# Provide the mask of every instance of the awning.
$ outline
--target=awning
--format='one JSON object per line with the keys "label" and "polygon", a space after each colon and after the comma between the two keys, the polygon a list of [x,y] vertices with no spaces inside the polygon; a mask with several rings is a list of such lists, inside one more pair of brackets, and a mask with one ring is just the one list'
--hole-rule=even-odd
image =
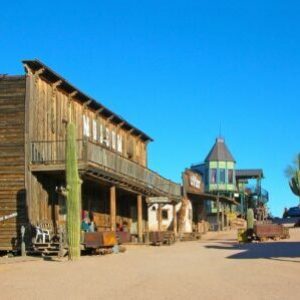
{"label": "awning", "polygon": [[[213,201],[217,201],[218,196],[214,194],[206,193],[188,193],[188,197],[193,199],[197,201],[198,200],[202,200],[202,201],[206,200]],[[219,201],[222,202],[229,204],[238,205],[240,204],[233,198],[224,196],[225,195],[219,195]]]}

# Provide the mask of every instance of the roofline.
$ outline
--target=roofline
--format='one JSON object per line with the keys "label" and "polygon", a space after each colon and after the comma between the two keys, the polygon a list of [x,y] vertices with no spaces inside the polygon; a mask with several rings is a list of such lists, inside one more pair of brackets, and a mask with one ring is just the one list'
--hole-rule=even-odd
{"label": "roofline", "polygon": [[[261,179],[265,178],[264,175],[263,169],[236,169],[236,177],[242,178],[245,179],[257,179],[261,178]],[[239,172],[243,172],[246,174],[242,175],[238,175]],[[259,173],[261,175],[256,175]],[[250,172],[247,174],[245,173]],[[252,174],[249,173],[253,172],[252,173]],[[255,173],[257,174],[254,174]]]}
{"label": "roofline", "polygon": [[70,83],[60,75],[54,71],[49,67],[37,59],[32,60],[23,60],[22,62],[25,68],[26,74],[28,71],[26,66],[30,69],[34,71],[34,72],[41,71],[40,75],[49,81],[54,83],[60,81],[59,88],[63,90],[69,94],[70,93],[76,92],[76,99],[83,103],[86,103],[86,105],[95,110],[99,110],[99,114],[107,117],[111,119],[119,124],[124,123],[123,127],[127,127],[127,129],[137,136],[140,136],[144,141],[148,142],[152,142],[153,140],[152,138],[142,131],[128,122],[120,116],[114,113],[106,107]]}

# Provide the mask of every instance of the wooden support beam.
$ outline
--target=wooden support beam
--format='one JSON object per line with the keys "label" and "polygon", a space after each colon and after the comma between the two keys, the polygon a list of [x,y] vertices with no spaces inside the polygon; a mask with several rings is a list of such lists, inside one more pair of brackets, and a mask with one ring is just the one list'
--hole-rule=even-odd
{"label": "wooden support beam", "polygon": [[123,120],[122,122],[117,125],[117,127],[118,129],[122,127],[125,123]]}
{"label": "wooden support beam", "polygon": [[78,93],[78,91],[73,91],[73,92],[69,94],[70,99],[71,98],[75,97]]}
{"label": "wooden support beam", "polygon": [[111,115],[111,116],[107,118],[107,122],[111,121],[115,116],[116,115]]}
{"label": "wooden support beam", "polygon": [[36,76],[38,76],[42,74],[45,70],[45,68],[42,68],[38,70],[33,74]]}
{"label": "wooden support beam", "polygon": [[229,207],[227,203],[226,206],[226,223],[227,231],[229,228],[229,224],[230,226],[229,221]]}
{"label": "wooden support beam", "polygon": [[142,202],[142,195],[139,194],[137,197],[137,215],[138,223],[137,221],[138,229],[138,240],[141,244],[143,240],[143,219]]}
{"label": "wooden support beam", "polygon": [[91,100],[89,100],[83,103],[83,108],[86,109],[88,105],[93,101]]}
{"label": "wooden support beam", "polygon": [[219,194],[217,194],[217,199],[216,203],[217,207],[217,230],[220,231],[220,205]]}
{"label": "wooden support beam", "polygon": [[173,207],[173,231],[175,235],[176,237],[177,235],[177,216],[176,205],[174,202]]}
{"label": "wooden support beam", "polygon": [[161,231],[162,227],[162,208],[161,204],[158,204],[158,211],[157,209],[158,217],[158,231]]}
{"label": "wooden support beam", "polygon": [[149,209],[148,198],[147,196],[145,200],[146,204],[146,221],[145,236],[145,243],[148,244],[150,240],[149,237]]}
{"label": "wooden support beam", "polygon": [[110,189],[110,209],[111,231],[115,231],[116,229],[116,186],[112,186]]}
{"label": "wooden support beam", "polygon": [[101,108],[95,111],[95,113],[96,115],[100,115],[101,113],[101,112],[106,108],[102,107]]}
{"label": "wooden support beam", "polygon": [[225,227],[225,206],[223,202],[221,205],[221,230],[223,231]]}
{"label": "wooden support beam", "polygon": [[62,80],[59,80],[55,82],[52,84],[52,86],[55,90],[59,85],[63,84],[62,83]]}

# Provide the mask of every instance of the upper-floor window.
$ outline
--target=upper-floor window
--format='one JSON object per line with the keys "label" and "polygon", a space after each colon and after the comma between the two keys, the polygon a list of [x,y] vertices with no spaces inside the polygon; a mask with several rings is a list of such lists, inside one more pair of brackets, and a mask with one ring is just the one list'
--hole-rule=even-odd
{"label": "upper-floor window", "polygon": [[217,183],[217,169],[211,169],[210,183],[215,184]]}
{"label": "upper-floor window", "polygon": [[90,120],[88,116],[84,115],[83,116],[83,135],[86,137],[90,137]]}
{"label": "upper-floor window", "polygon": [[105,128],[104,140],[104,144],[108,147],[110,147],[110,143],[111,139],[110,132],[108,128]]}
{"label": "upper-floor window", "polygon": [[219,169],[219,183],[221,184],[225,184],[226,182],[226,174],[225,176],[226,172],[226,169]]}
{"label": "upper-floor window", "polygon": [[233,184],[233,171],[234,170],[230,169],[228,171],[228,184]]}
{"label": "upper-floor window", "polygon": [[97,122],[96,120],[93,120],[93,124],[92,122],[93,126],[93,140],[96,141],[97,141],[98,137]]}
{"label": "upper-floor window", "polygon": [[116,139],[116,135],[115,131],[112,131],[111,134],[111,145],[113,150],[116,150],[116,143],[117,143]]}
{"label": "upper-floor window", "polygon": [[117,151],[120,153],[124,152],[123,151],[123,144],[122,137],[121,135],[117,135]]}

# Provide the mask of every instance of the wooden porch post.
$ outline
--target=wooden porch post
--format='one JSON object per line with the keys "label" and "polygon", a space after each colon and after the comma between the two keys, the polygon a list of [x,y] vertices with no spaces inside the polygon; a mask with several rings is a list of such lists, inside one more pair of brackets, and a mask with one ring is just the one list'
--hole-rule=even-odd
{"label": "wooden porch post", "polygon": [[177,235],[177,214],[176,207],[176,203],[174,203],[173,206],[173,230],[176,237]]}
{"label": "wooden porch post", "polygon": [[111,231],[116,231],[116,187],[114,186],[113,185],[110,189],[110,209]]}
{"label": "wooden porch post", "polygon": [[158,231],[161,231],[162,219],[162,209],[161,204],[158,204],[158,212],[157,210],[158,216]]}
{"label": "wooden porch post", "polygon": [[227,231],[229,228],[229,208],[228,210],[229,205],[227,203],[226,208],[226,223]]}
{"label": "wooden porch post", "polygon": [[146,226],[145,231],[146,235],[145,236],[145,243],[148,244],[149,242],[149,238],[150,240],[149,235],[149,209],[148,198],[145,199],[146,203]]}
{"label": "wooden porch post", "polygon": [[225,207],[224,203],[221,203],[221,229],[223,232],[225,225]]}
{"label": "wooden porch post", "polygon": [[217,203],[216,201],[217,207],[217,230],[220,231],[220,207],[219,194],[217,194]]}
{"label": "wooden porch post", "polygon": [[139,194],[137,197],[137,209],[138,219],[137,217],[138,225],[138,240],[141,244],[143,240],[143,219],[142,200],[142,195]]}

